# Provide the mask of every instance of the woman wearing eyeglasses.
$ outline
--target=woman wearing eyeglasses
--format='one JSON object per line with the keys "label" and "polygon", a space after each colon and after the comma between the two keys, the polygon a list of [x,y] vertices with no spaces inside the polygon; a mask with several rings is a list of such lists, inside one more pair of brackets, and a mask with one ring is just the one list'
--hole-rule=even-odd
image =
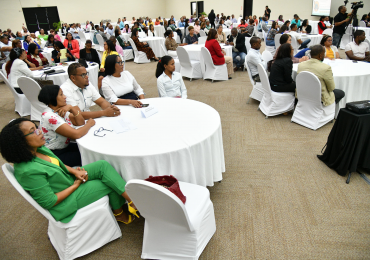
{"label": "woman wearing eyeglasses", "polygon": [[[70,143],[71,140],[78,139],[87,134],[90,128],[95,125],[94,119],[89,119],[86,123],[78,106],[67,105],[66,101],[66,97],[63,93],[62,89],[57,85],[49,85],[51,86],[46,86],[41,89],[38,97],[39,101],[43,103],[47,106],[41,116],[40,125],[45,138],[45,146],[51,150],[64,164],[71,166],[81,166],[81,156],[78,147],[76,143]],[[75,126],[83,126],[77,129],[76,130]]]}
{"label": "woman wearing eyeglasses", "polygon": [[[134,219],[133,214],[138,217],[136,208],[130,198],[125,191],[125,187],[126,183],[113,167],[105,161],[98,161],[76,169],[64,164],[60,159],[45,146],[45,140],[43,132],[37,128],[35,124],[28,119],[24,118],[19,118],[12,121],[2,129],[0,136],[0,150],[4,159],[11,163],[14,163],[14,175],[18,182],[31,196],[40,206],[49,211],[56,221],[67,223],[71,221],[78,210],[94,202],[107,195],[117,221],[127,224],[131,223]],[[128,209],[131,214],[125,213],[122,208],[126,201],[128,202]]]}
{"label": "woman wearing eyeglasses", "polygon": [[144,92],[131,73],[127,71],[124,71],[123,62],[118,55],[111,55],[106,58],[105,71],[106,76],[102,82],[102,91],[104,96],[107,101],[116,105],[131,105],[136,108],[141,108],[142,103],[137,99],[144,99]]}

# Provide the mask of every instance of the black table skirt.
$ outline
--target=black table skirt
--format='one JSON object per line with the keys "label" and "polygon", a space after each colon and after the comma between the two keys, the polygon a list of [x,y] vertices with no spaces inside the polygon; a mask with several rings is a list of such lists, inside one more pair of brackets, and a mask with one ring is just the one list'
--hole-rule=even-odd
{"label": "black table skirt", "polygon": [[335,170],[339,175],[344,176],[349,172],[354,172],[359,168],[370,169],[370,114],[363,115],[354,113],[344,108],[340,110],[340,111],[337,119],[328,137],[327,146],[323,155],[319,155],[318,158],[324,162],[329,167]]}

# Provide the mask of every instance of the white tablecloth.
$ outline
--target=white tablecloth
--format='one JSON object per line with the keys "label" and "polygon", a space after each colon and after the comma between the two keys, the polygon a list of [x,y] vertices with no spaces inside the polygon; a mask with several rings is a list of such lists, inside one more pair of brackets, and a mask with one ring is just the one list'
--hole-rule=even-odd
{"label": "white tablecloth", "polygon": [[[190,44],[192,45],[187,45],[183,46],[188,53],[191,60],[195,60],[199,61],[201,56],[201,47],[205,47],[205,44]],[[223,44],[220,44],[221,48],[225,50],[226,54],[226,56],[232,57],[232,48],[231,46],[227,46]]]}
{"label": "white tablecloth", "polygon": [[[332,69],[334,78],[335,86],[336,89],[342,89],[345,93],[345,97],[341,100],[339,104],[341,108],[344,108],[346,103],[350,102],[370,99],[370,63],[361,62],[355,63],[349,60],[345,60],[337,59],[335,61],[331,61],[325,58],[324,62],[330,65]],[[293,64],[293,79],[295,80],[298,68],[298,64]]]}
{"label": "white tablecloth", "polygon": [[[50,75],[47,76],[46,80],[53,80],[54,85],[61,85],[65,82],[66,82],[68,78],[68,74],[67,72],[68,66],[63,66],[59,65],[52,68],[56,70],[62,69],[65,70],[65,73]],[[98,90],[98,76],[99,68],[98,63],[97,65],[88,67],[87,70],[89,73],[89,80],[94,87]],[[33,75],[33,79],[34,78],[40,79],[40,77],[43,73],[43,71],[32,71]],[[45,75],[43,75],[41,79],[43,80],[45,79]],[[66,62],[70,64],[75,62]]]}
{"label": "white tablecloth", "polygon": [[166,55],[164,44],[165,38],[163,37],[147,37],[145,38],[139,38],[139,41],[143,42],[147,42],[157,57],[162,57]]}
{"label": "white tablecloth", "polygon": [[309,20],[309,25],[311,25],[312,29],[311,33],[313,34],[317,34],[319,33],[318,29],[318,25],[319,21],[315,21]]}
{"label": "white tablecloth", "polygon": [[301,34],[302,40],[303,41],[308,40],[306,39],[311,39],[311,41],[308,45],[308,47],[315,45],[321,44],[320,43],[322,39],[323,35],[317,34],[319,35],[313,35]]}
{"label": "white tablecloth", "polygon": [[159,25],[155,25],[154,28],[154,29],[156,36],[160,37],[164,37],[164,35],[165,31],[164,26]]}
{"label": "white tablecloth", "polygon": [[44,49],[41,53],[46,59],[47,57],[47,59],[50,65],[53,62],[51,61],[52,55],[52,50],[53,52],[54,48],[44,48]]}
{"label": "white tablecloth", "polygon": [[[180,181],[206,186],[213,186],[214,182],[222,180],[222,173],[225,169],[221,122],[219,114],[215,109],[203,103],[187,99],[167,98],[155,98],[153,99],[145,99],[142,103],[147,103],[157,108],[160,112],[146,119],[141,116],[141,109],[137,109],[130,106],[120,106],[121,116],[114,118],[101,118],[95,119],[96,123],[85,136],[77,140],[81,155],[83,165],[100,160],[106,160],[117,170],[126,181],[133,179],[144,179],[150,176],[173,175]],[[118,120],[122,118],[129,119],[138,129],[118,134],[114,132],[103,131],[104,137],[95,137],[93,132],[101,127],[112,130],[109,122]]]}

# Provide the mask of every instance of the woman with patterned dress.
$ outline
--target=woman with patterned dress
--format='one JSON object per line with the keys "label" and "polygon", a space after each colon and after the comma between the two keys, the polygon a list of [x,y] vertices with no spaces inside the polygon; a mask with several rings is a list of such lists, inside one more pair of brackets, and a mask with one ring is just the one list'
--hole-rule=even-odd
{"label": "woman with patterned dress", "polygon": [[159,60],[155,55],[153,51],[150,47],[147,47],[147,42],[141,42],[139,41],[138,32],[137,28],[136,28],[132,30],[132,34],[131,37],[135,44],[138,51],[142,51],[142,52],[146,53],[147,59],[154,59],[155,61],[159,61]]}

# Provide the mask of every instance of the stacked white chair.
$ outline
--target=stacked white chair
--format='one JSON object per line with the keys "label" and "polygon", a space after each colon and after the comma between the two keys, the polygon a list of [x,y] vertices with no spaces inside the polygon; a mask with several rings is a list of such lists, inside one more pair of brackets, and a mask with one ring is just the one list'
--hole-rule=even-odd
{"label": "stacked white chair", "polygon": [[335,111],[335,103],[328,106],[323,106],[321,102],[321,92],[322,90],[320,81],[317,76],[310,72],[305,71],[298,74],[296,78],[296,85],[298,102],[292,117],[291,121],[304,126],[311,129],[315,130],[321,127],[334,119]]}
{"label": "stacked white chair", "polygon": [[214,65],[212,58],[207,48],[203,47],[201,47],[201,59],[202,57],[201,63],[204,62],[204,73],[202,69],[203,75],[203,79],[212,79],[212,83],[215,80],[228,80],[228,74],[227,67],[226,63],[222,65]]}
{"label": "stacked white chair", "polygon": [[96,34],[96,38],[99,44],[99,48],[96,46],[95,48],[98,50],[96,51],[104,52],[105,48],[104,50],[104,41],[103,37],[99,34]]}
{"label": "stacked white chair", "polygon": [[55,220],[53,216],[48,211],[43,208],[23,189],[14,176],[14,167],[7,163],[2,166],[4,174],[16,190],[37,210],[49,221],[48,230],[48,236],[52,244],[56,250],[60,259],[64,259],[68,260],[77,258],[90,253],[110,242],[118,238],[122,237],[121,231],[111,210],[108,195],[83,208],[79,209],[73,219],[68,223],[63,223]]}
{"label": "stacked white chair", "polygon": [[333,29],[327,28],[329,29],[325,29],[322,34],[323,35],[328,35],[333,36]]}
{"label": "stacked white chair", "polygon": [[260,101],[262,100],[264,93],[264,89],[262,86],[261,82],[255,82],[251,74],[251,71],[248,64],[247,63],[247,57],[245,57],[244,68],[244,70],[247,69],[247,71],[251,84],[252,82],[253,88],[249,97],[247,101],[247,105],[249,103],[251,98],[256,99],[254,100]]}
{"label": "stacked white chair", "polygon": [[2,69],[3,69],[0,73],[6,85],[10,90],[13,95],[15,102],[15,110],[21,117],[30,115],[31,113],[31,104],[28,100],[27,98],[24,94],[20,94],[15,91],[15,90],[10,84],[7,78],[6,77],[6,73],[4,74],[5,69],[5,65],[3,65]]}
{"label": "stacked white chair", "polygon": [[130,37],[128,40],[130,43],[134,51],[135,56],[134,61],[136,63],[149,63],[150,61],[151,60],[147,59],[146,53],[139,51],[138,50],[134,42]]}
{"label": "stacked white chair", "polygon": [[250,41],[252,37],[245,37],[245,45],[248,53],[251,48],[251,46]]}
{"label": "stacked white chair", "polygon": [[282,35],[283,34],[276,34],[274,40],[275,43],[275,47],[277,50],[280,46],[280,39]]}
{"label": "stacked white chair", "polygon": [[184,47],[179,46],[176,51],[177,51],[178,58],[181,65],[181,69],[180,71],[181,75],[190,79],[191,82],[193,78],[202,78],[202,71],[200,61],[195,61],[190,59],[188,52],[186,51]]}
{"label": "stacked white chair", "polygon": [[209,192],[207,188],[192,184],[183,182],[179,182],[181,191],[186,197],[185,206],[180,199],[168,190],[156,184],[142,180],[130,180],[126,186],[126,190],[145,220],[143,244],[141,258],[146,259],[159,259],[163,260],[184,259],[198,259],[215,232],[216,228],[213,204],[210,199]]}
{"label": "stacked white chair", "polygon": [[202,36],[198,38],[198,45],[202,44],[206,44],[205,43],[207,39],[207,36]]}
{"label": "stacked white chair", "polygon": [[258,63],[258,70],[262,85],[264,94],[259,106],[259,108],[265,115],[267,119],[270,116],[274,116],[293,110],[294,108],[295,97],[293,92],[291,93],[281,93],[275,92],[271,90],[269,80],[266,72],[262,65]]}
{"label": "stacked white chair", "polygon": [[206,37],[207,36],[205,32],[203,31],[205,30],[200,30],[199,33],[201,37],[205,36]]}
{"label": "stacked white chair", "polygon": [[41,115],[46,107],[47,106],[39,101],[38,100],[38,96],[41,89],[40,85],[34,80],[30,78],[23,76],[18,79],[18,85],[31,104],[31,120],[40,121],[41,117]]}

